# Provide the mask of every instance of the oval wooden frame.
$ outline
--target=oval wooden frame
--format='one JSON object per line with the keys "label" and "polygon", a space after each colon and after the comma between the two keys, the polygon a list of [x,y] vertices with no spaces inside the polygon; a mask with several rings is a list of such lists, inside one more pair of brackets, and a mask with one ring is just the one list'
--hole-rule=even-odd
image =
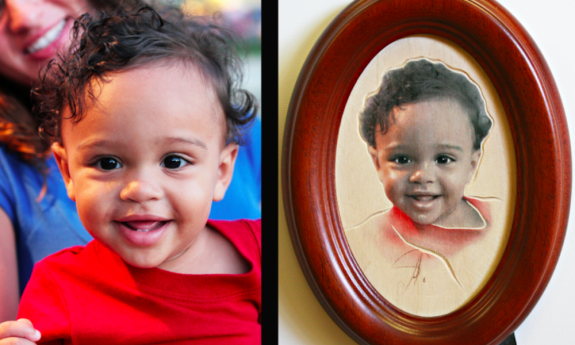
{"label": "oval wooden frame", "polygon": [[[553,272],[562,246],[567,224],[571,190],[571,154],[566,120],[558,91],[548,67],[535,44],[517,20],[499,4],[491,0],[360,0],[349,5],[327,28],[308,57],[297,82],[290,104],[283,145],[283,193],[290,234],[300,265],[314,293],[326,311],[344,331],[361,344],[499,344],[517,328],[533,308],[543,292]],[[370,285],[354,260],[344,234],[338,212],[335,188],[335,153],[340,122],[349,95],[359,76],[374,56],[390,43],[413,34],[428,34],[443,37],[456,43],[476,59],[493,83],[500,97],[510,125],[517,160],[517,189],[515,213],[509,240],[501,260],[494,273],[479,294],[463,307],[448,315],[427,318],[410,315],[389,304]]]}

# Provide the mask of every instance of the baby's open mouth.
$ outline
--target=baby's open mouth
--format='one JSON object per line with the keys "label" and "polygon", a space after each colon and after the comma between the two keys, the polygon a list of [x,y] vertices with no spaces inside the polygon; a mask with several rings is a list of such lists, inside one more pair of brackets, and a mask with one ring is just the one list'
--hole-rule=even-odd
{"label": "baby's open mouth", "polygon": [[160,228],[168,222],[169,221],[128,221],[126,222],[119,222],[122,224],[127,227],[127,228],[135,231],[146,232],[156,230]]}

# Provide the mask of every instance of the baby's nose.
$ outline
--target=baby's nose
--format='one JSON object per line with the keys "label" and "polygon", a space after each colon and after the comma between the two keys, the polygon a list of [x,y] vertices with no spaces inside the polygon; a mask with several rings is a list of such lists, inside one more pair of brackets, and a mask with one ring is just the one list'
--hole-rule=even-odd
{"label": "baby's nose", "polygon": [[158,184],[149,179],[144,179],[139,176],[139,178],[135,178],[125,185],[120,194],[121,200],[131,201],[139,203],[147,202],[147,201],[160,199],[162,196],[162,191]]}
{"label": "baby's nose", "polygon": [[411,175],[409,181],[413,183],[419,183],[421,184],[426,183],[430,183],[434,182],[434,174],[431,167],[425,166],[419,166]]}

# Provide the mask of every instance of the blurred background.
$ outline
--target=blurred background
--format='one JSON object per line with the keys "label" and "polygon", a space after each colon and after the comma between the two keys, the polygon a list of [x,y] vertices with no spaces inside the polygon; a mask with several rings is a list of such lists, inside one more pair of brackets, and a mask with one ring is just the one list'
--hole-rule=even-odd
{"label": "blurred background", "polygon": [[242,56],[245,60],[243,87],[251,92],[257,97],[259,105],[258,116],[261,116],[261,109],[262,105],[261,98],[261,0],[164,0],[164,2],[179,6],[187,13],[192,15],[209,16],[218,15],[225,27],[231,27],[245,41],[245,49],[242,49]]}

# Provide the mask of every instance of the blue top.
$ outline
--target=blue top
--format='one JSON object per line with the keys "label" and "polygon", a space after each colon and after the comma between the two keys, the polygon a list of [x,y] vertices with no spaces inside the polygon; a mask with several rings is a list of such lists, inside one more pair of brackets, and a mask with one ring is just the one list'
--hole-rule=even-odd
{"label": "blue top", "polygon": [[42,176],[36,168],[22,161],[13,153],[8,151],[5,146],[0,145],[0,206],[10,218],[15,231],[20,289],[21,294],[31,274],[33,264],[48,255],[70,246],[86,244],[92,239],[81,223],[76,210],[75,203],[69,199],[61,176],[54,158],[50,157],[46,163],[49,170],[46,181],[47,187],[46,193],[40,202],[35,201],[41,192],[44,181]]}
{"label": "blue top", "polygon": [[[46,163],[49,170],[47,177],[47,190],[45,195],[38,203],[36,200],[40,193],[44,182],[43,178],[36,168],[18,158],[16,154],[8,151],[4,145],[0,145],[0,208],[4,210],[10,219],[15,230],[20,289],[20,294],[29,280],[34,263],[53,253],[70,246],[87,244],[92,238],[82,225],[77,214],[75,203],[68,198],[64,183],[53,156],[48,159]],[[223,200],[213,204],[209,219],[219,219],[230,220],[242,218],[255,219],[261,217],[260,201],[261,197],[261,120],[257,119],[250,133],[246,146],[240,147],[231,184]]]}
{"label": "blue top", "polygon": [[233,220],[242,218],[251,219],[261,219],[261,118],[256,118],[247,139],[246,145],[240,147],[236,161],[232,181],[224,197],[221,201],[213,203],[209,219]]}

